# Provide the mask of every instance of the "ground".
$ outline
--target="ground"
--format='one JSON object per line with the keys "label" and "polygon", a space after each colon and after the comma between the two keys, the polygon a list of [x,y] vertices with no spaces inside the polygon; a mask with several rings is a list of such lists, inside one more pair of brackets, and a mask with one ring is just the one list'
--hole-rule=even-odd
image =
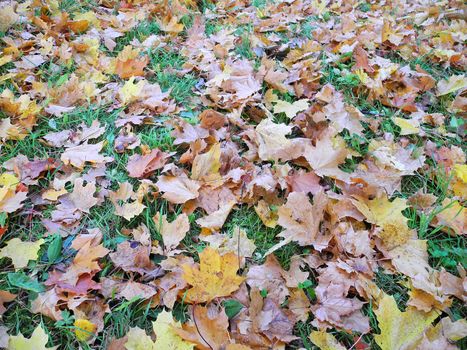
{"label": "ground", "polygon": [[[62,349],[134,349],[135,329],[146,330],[146,348],[165,348],[154,322],[168,311],[172,325],[165,333],[181,348],[217,349],[318,348],[395,349],[400,338],[407,349],[437,347],[467,349],[465,316],[466,214],[465,116],[466,108],[465,8],[458,0],[428,6],[423,1],[382,5],[378,2],[245,0],[227,1],[50,1],[0,2],[0,175],[0,348],[24,349],[14,344],[20,332],[28,339],[38,327],[45,331],[47,346]],[[406,316],[427,321],[405,339]],[[395,325],[384,320],[392,299],[396,301]],[[333,336],[322,343],[323,331]],[[206,335],[211,328],[222,336]]]}

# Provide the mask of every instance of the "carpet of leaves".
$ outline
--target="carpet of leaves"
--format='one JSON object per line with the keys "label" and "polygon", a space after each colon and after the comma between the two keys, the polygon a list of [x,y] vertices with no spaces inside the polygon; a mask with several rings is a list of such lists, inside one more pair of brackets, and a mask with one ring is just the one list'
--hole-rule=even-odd
{"label": "carpet of leaves", "polygon": [[216,350],[279,349],[466,349],[466,210],[467,171],[464,135],[467,109],[466,10],[462,1],[246,0],[193,1],[106,0],[92,1],[25,0],[0,2],[0,346],[11,350],[78,349],[191,349]]}

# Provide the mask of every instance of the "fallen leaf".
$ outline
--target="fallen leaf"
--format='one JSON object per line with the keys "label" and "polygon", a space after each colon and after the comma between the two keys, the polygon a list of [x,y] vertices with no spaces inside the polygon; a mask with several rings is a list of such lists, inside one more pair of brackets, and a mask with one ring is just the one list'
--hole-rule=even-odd
{"label": "fallen leaf", "polygon": [[86,341],[90,339],[93,336],[97,329],[96,325],[95,325],[91,322],[85,319],[78,319],[74,322],[75,332],[76,338],[80,341]]}
{"label": "fallen leaf", "polygon": [[151,175],[155,171],[162,168],[165,164],[170,155],[161,151],[158,149],[153,149],[149,154],[143,155],[135,154],[129,158],[128,162],[126,167],[128,171],[130,177],[137,178],[145,178]]}
{"label": "fallen leaf", "polygon": [[8,303],[14,300],[16,300],[15,299],[17,295],[9,292],[0,290],[0,317],[6,310],[4,303]]}
{"label": "fallen leaf", "polygon": [[199,194],[198,189],[199,191],[200,185],[195,181],[191,180],[186,177],[179,177],[163,175],[158,178],[156,185],[162,193],[164,191],[163,197],[172,203],[178,204],[182,204],[186,202],[191,199],[197,198]]}
{"label": "fallen leaf", "polygon": [[154,222],[156,226],[157,231],[161,234],[164,244],[164,251],[168,253],[176,248],[185,237],[190,228],[190,225],[188,217],[186,214],[181,214],[174,220],[170,224],[167,220],[167,216],[157,213],[154,217]]}
{"label": "fallen leaf", "polygon": [[194,348],[194,344],[188,342],[183,340],[176,332],[173,328],[181,328],[180,322],[176,322],[172,316],[173,315],[165,310],[158,314],[156,321],[152,322],[154,332],[156,335],[156,340],[154,344],[155,349],[180,350],[190,350]]}
{"label": "fallen leaf", "polygon": [[191,322],[183,324],[181,329],[179,328],[172,328],[179,336],[185,340],[195,344],[200,350],[210,350],[215,349],[220,350],[230,343],[229,333],[227,329],[229,325],[227,316],[222,308],[219,312],[209,310],[208,308],[194,305],[192,309],[192,313]]}
{"label": "fallen leaf", "polygon": [[457,90],[464,89],[467,87],[467,78],[463,75],[454,75],[445,80],[440,80],[437,85],[437,89],[438,91],[437,96],[441,96],[446,95],[450,93],[456,92]]}
{"label": "fallen leaf", "polygon": [[51,347],[45,347],[49,339],[47,335],[41,325],[38,325],[33,332],[29,339],[25,338],[20,332],[17,336],[10,336],[7,349],[10,350],[50,350],[57,349],[59,346]]}
{"label": "fallen leaf", "polygon": [[337,340],[332,334],[328,333],[325,331],[313,331],[310,335],[310,340],[317,346],[322,350],[345,350],[346,348],[340,344]]}
{"label": "fallen leaf", "polygon": [[228,253],[222,256],[214,249],[207,247],[199,254],[200,260],[199,267],[194,267],[187,265],[182,266],[184,272],[183,277],[186,282],[193,287],[185,293],[185,301],[191,303],[196,303],[209,302],[218,297],[228,296],[239,288],[240,283],[245,279],[237,274],[239,267],[238,257],[233,253]]}
{"label": "fallen leaf", "polygon": [[305,110],[309,107],[308,102],[305,98],[300,100],[295,101],[292,103],[281,100],[277,100],[275,105],[274,108],[274,114],[285,113],[288,118],[291,119],[295,117],[298,113]]}
{"label": "fallen leaf", "polygon": [[404,313],[399,310],[393,297],[385,294],[382,299],[378,303],[378,308],[374,311],[377,318],[381,334],[374,335],[376,343],[380,346],[382,350],[388,350],[408,348],[423,336],[424,332],[439,315],[437,312],[433,311],[429,313],[425,313],[409,307]]}
{"label": "fallen leaf", "polygon": [[28,242],[22,241],[18,238],[13,238],[7,242],[7,244],[4,248],[0,249],[0,258],[7,257],[11,259],[15,269],[21,269],[27,267],[29,260],[38,260],[38,253],[42,244],[44,243],[44,239],[40,239],[35,242]]}

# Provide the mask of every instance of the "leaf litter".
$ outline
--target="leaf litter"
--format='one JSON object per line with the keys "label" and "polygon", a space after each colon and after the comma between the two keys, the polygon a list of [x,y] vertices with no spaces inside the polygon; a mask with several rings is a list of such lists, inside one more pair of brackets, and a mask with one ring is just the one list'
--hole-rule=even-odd
{"label": "leaf litter", "polygon": [[0,240],[0,347],[8,349],[204,349],[208,350],[287,349],[464,349],[467,334],[465,253],[467,173],[464,141],[466,104],[465,9],[460,1],[432,3],[412,2],[222,0],[216,1],[102,1],[98,3],[43,0],[0,3]]}

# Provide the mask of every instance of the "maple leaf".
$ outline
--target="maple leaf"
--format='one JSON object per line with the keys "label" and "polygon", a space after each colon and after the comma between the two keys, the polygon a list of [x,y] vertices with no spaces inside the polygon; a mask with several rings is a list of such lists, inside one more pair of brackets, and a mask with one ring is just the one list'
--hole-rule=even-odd
{"label": "maple leaf", "polygon": [[467,78],[463,75],[453,75],[447,80],[440,80],[437,85],[437,89],[438,91],[437,96],[442,96],[456,91],[461,89],[465,89],[467,86]]}
{"label": "maple leaf", "polygon": [[327,333],[326,331],[314,331],[309,335],[310,340],[322,350],[345,350],[346,348],[340,344],[337,340],[331,333]]}
{"label": "maple leaf", "polygon": [[150,153],[143,155],[136,154],[130,157],[126,167],[129,173],[129,176],[135,178],[143,178],[147,177],[152,174],[155,170],[160,169],[164,166],[167,160],[170,156],[170,154],[165,153],[157,149],[153,149]]}
{"label": "maple leaf", "polygon": [[162,197],[166,199],[170,202],[177,204],[182,204],[186,202],[191,199],[197,198],[199,194],[198,190],[201,186],[195,181],[191,180],[186,177],[180,177],[163,175],[158,178],[156,185],[160,191],[164,193]]}
{"label": "maple leaf", "polygon": [[375,224],[381,227],[383,231],[378,234],[384,244],[388,249],[392,249],[403,244],[415,236],[414,231],[409,229],[407,225],[408,220],[402,213],[407,207],[406,200],[399,198],[395,198],[391,203],[385,195],[381,196],[381,197],[370,200],[364,200],[363,198],[359,198],[359,200],[352,200],[352,202],[362,214],[366,217],[368,222]]}
{"label": "maple leaf", "polygon": [[47,291],[39,294],[37,298],[31,303],[31,311],[34,313],[40,313],[49,317],[54,320],[61,320],[62,318],[61,311],[58,309],[57,304],[59,302],[60,298],[54,288]]}
{"label": "maple leaf", "polygon": [[374,336],[376,343],[380,346],[382,350],[391,350],[408,348],[422,336],[425,331],[438,316],[440,314],[435,311],[425,313],[409,307],[405,312],[401,312],[398,308],[396,302],[392,296],[384,295],[382,299],[378,302],[378,308],[374,311],[377,318],[381,333]]}
{"label": "maple leaf", "polygon": [[296,101],[292,103],[285,101],[281,100],[277,100],[275,105],[274,108],[274,114],[285,113],[288,118],[290,119],[294,118],[297,114],[298,113],[305,110],[309,107],[308,102],[306,99],[302,99]]}
{"label": "maple leaf", "polygon": [[218,143],[213,145],[212,145],[209,151],[205,153],[196,155],[193,161],[191,178],[194,180],[201,180],[207,182],[212,182],[220,178],[219,170],[221,166],[220,160],[221,152],[220,144]]}
{"label": "maple leaf", "polygon": [[110,192],[109,197],[111,201],[115,208],[115,215],[121,216],[125,218],[126,220],[130,220],[136,216],[141,214],[146,207],[143,203],[142,191],[134,192],[133,187],[129,182],[121,183],[118,190],[114,192]]}
{"label": "maple leaf", "polygon": [[211,301],[217,297],[228,296],[239,288],[240,283],[245,279],[237,274],[239,267],[238,257],[233,253],[228,253],[222,256],[214,248],[207,247],[199,254],[200,262],[199,267],[193,267],[186,264],[182,266],[184,272],[183,279],[193,287],[186,292],[185,301],[192,303],[199,303]]}
{"label": "maple leaf", "polygon": [[0,249],[0,258],[8,257],[12,260],[13,266],[17,269],[21,269],[27,267],[29,260],[37,260],[39,251],[41,246],[45,241],[42,238],[35,242],[24,242],[17,238],[13,238],[7,242],[7,244],[4,248]]}
{"label": "maple leaf", "polygon": [[419,134],[420,132],[420,123],[415,119],[406,119],[397,117],[393,119],[395,124],[396,125],[401,128],[401,132],[400,135],[404,135]]}
{"label": "maple leaf", "polygon": [[161,235],[164,243],[165,252],[168,253],[177,247],[179,244],[185,237],[190,228],[190,225],[188,217],[185,213],[178,216],[175,220],[170,223],[167,220],[167,216],[157,213],[153,218],[156,225],[156,228]]}
{"label": "maple leaf", "polygon": [[130,329],[126,336],[127,340],[124,345],[126,350],[156,350],[154,343],[149,335],[148,336],[144,330],[138,327],[130,328]]}
{"label": "maple leaf", "polygon": [[89,210],[98,203],[98,198],[93,197],[96,190],[96,186],[93,182],[89,182],[85,185],[83,185],[84,181],[82,178],[75,179],[73,191],[69,196],[70,199],[78,210],[89,213]]}
{"label": "maple leaf", "polygon": [[258,153],[259,157],[264,160],[275,160],[281,157],[283,151],[291,145],[291,141],[285,137],[288,134],[292,131],[292,127],[284,124],[277,124],[269,119],[263,119],[256,127],[256,133],[258,136],[258,144],[259,142]]}
{"label": "maple leaf", "polygon": [[194,344],[185,341],[175,332],[174,328],[181,328],[180,322],[176,322],[171,314],[165,310],[158,314],[156,321],[152,322],[154,332],[156,335],[156,340],[153,346],[157,349],[178,350],[190,350],[194,348]]}
{"label": "maple leaf", "polygon": [[82,319],[77,319],[74,323],[76,338],[80,341],[86,341],[90,339],[96,331],[97,329],[96,325],[89,321],[90,320]]}
{"label": "maple leaf", "polygon": [[199,349],[204,350],[221,349],[230,343],[229,333],[227,329],[229,325],[228,318],[223,309],[218,312],[207,309],[209,308],[193,305],[192,312],[191,322],[183,324],[181,329],[173,327],[173,330],[183,339],[192,343],[196,344]]}
{"label": "maple leaf", "polygon": [[86,163],[99,164],[109,162],[113,160],[113,158],[104,156],[98,153],[102,150],[104,144],[104,140],[96,144],[90,144],[84,143],[84,144],[68,148],[63,152],[61,156],[61,160],[66,164],[70,164],[77,168],[82,169]]}
{"label": "maple leaf", "polygon": [[144,76],[144,69],[147,65],[149,61],[149,56],[143,56],[139,57],[139,50],[133,49],[131,45],[127,45],[119,53],[116,59],[115,64],[115,72],[120,78],[125,79],[136,76]]}
{"label": "maple leaf", "polygon": [[40,325],[38,325],[33,332],[29,339],[25,338],[20,332],[18,336],[10,336],[9,338],[7,350],[50,350],[57,349],[59,346],[51,347],[46,347],[48,340],[48,336]]}
{"label": "maple leaf", "polygon": [[324,215],[324,210],[327,204],[327,197],[323,192],[319,192],[315,195],[313,206],[310,202],[306,194],[302,192],[291,192],[287,198],[287,203],[278,209],[278,224],[286,229],[279,234],[284,240],[270,248],[264,255],[270,254],[284,245],[292,241],[296,241],[301,245],[314,245],[316,249],[320,250],[324,249],[327,245],[326,239],[317,239],[319,228]]}
{"label": "maple leaf", "polygon": [[108,254],[109,250],[105,248],[101,245],[92,245],[92,241],[88,241],[85,245],[81,247],[73,260],[71,265],[68,270],[63,276],[63,280],[75,286],[79,278],[79,276],[85,273],[90,273],[95,272],[100,270],[100,266],[96,260],[103,257]]}
{"label": "maple leaf", "polygon": [[146,81],[141,79],[138,83],[134,83],[135,77],[131,77],[128,81],[126,81],[119,91],[119,95],[120,101],[124,104],[122,105],[126,105],[137,100],[141,93],[146,83]]}
{"label": "maple leaf", "polygon": [[225,222],[230,212],[234,206],[236,202],[234,201],[230,201],[220,206],[219,209],[204,217],[202,217],[196,220],[196,223],[202,227],[203,234],[207,234],[213,231],[217,231],[221,229]]}
{"label": "maple leaf", "polygon": [[10,5],[6,3],[2,3],[0,6],[0,32],[6,32],[9,28],[13,26],[19,18],[19,16],[15,11],[13,5]]}
{"label": "maple leaf", "polygon": [[453,230],[455,234],[459,235],[463,235],[467,234],[467,208],[460,205],[459,201],[452,201],[446,197],[442,203],[442,208],[439,213],[437,213],[433,221],[435,224],[447,226]]}

